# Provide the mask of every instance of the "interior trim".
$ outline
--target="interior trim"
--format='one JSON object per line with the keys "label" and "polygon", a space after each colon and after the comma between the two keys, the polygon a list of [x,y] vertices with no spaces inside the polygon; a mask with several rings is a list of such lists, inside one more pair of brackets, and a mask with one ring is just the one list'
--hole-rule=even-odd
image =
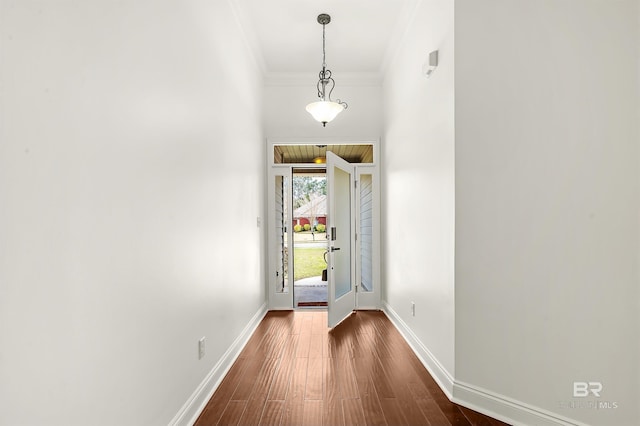
{"label": "interior trim", "polygon": [[386,301],[382,302],[383,311],[398,330],[408,344],[421,362],[429,372],[434,379],[448,398],[452,401],[453,395],[454,378],[420,340],[400,317]]}
{"label": "interior trim", "polygon": [[586,424],[573,420],[567,418],[543,409],[539,407],[535,407],[517,400],[498,394],[492,392],[461,381],[454,380],[454,395],[453,402],[502,421],[515,425],[525,425],[554,426],[560,425],[571,426],[587,426]]}
{"label": "interior trim", "polygon": [[382,301],[383,311],[398,330],[415,354],[431,375],[450,401],[483,414],[513,425],[526,425],[553,426],[561,425],[566,426],[587,426],[586,424],[525,403],[455,379],[442,365],[386,301]]}
{"label": "interior trim", "polygon": [[194,392],[171,421],[169,422],[169,426],[189,426],[193,425],[220,384],[246,345],[267,312],[267,303],[265,302],[251,319],[247,325],[229,348],[219,360]]}

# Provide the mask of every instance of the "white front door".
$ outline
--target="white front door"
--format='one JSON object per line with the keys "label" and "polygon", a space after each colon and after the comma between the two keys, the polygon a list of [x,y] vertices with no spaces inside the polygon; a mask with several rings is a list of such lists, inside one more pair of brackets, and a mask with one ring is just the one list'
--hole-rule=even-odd
{"label": "white front door", "polygon": [[326,152],[327,163],[327,229],[329,254],[328,259],[328,327],[333,328],[354,311],[356,298],[355,285],[355,222],[353,188],[354,188],[355,170],[353,166],[332,152]]}

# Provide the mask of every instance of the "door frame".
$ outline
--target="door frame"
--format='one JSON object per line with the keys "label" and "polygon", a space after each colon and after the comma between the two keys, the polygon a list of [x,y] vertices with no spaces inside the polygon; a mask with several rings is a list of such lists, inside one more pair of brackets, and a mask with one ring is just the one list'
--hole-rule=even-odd
{"label": "door frame", "polygon": [[[380,185],[380,176],[377,165],[356,165],[355,170],[355,177],[357,184],[356,188],[357,192],[355,207],[356,223],[356,231],[358,235],[355,248],[356,254],[356,283],[357,287],[356,300],[356,309],[365,310],[376,310],[381,309],[381,298],[382,288],[380,263],[381,255],[381,235],[380,218],[381,214]],[[373,291],[367,292],[361,290],[362,274],[361,262],[359,256],[362,250],[362,240],[360,231],[361,217],[361,199],[360,195],[362,175],[371,175],[373,188],[372,205],[372,226],[373,230],[372,245],[372,271]]]}
{"label": "door frame", "polygon": [[[356,296],[356,309],[381,309],[381,296],[383,288],[380,272],[380,244],[381,240],[380,231],[380,173],[379,140],[365,139],[305,138],[297,139],[288,138],[284,139],[266,139],[266,182],[265,186],[267,209],[265,258],[267,264],[265,270],[265,285],[269,310],[289,310],[294,309],[293,286],[293,275],[289,279],[289,293],[276,293],[277,278],[275,275],[277,258],[276,254],[275,215],[275,175],[289,176],[289,195],[287,201],[289,205],[289,214],[293,214],[292,205],[293,201],[291,187],[294,168],[327,168],[323,165],[309,163],[274,163],[274,145],[352,145],[365,144],[373,146],[373,163],[352,163],[355,168],[355,178],[359,183],[361,174],[371,174],[373,185],[373,238],[372,269],[373,291],[369,292],[357,291]],[[360,242],[356,240],[356,284],[360,291],[361,265],[359,257],[361,247]],[[358,192],[355,209],[356,219],[356,227],[359,227],[360,201]],[[291,230],[287,235],[289,248],[293,248],[293,238]],[[290,223],[293,217],[288,217]]]}
{"label": "door frame", "polygon": [[278,260],[277,247],[275,204],[275,180],[276,176],[288,177],[289,181],[288,194],[284,197],[288,210],[287,225],[288,229],[286,243],[289,248],[290,253],[288,261],[292,261],[293,238],[291,226],[292,220],[291,215],[293,210],[292,183],[292,168],[288,167],[275,167],[268,169],[267,186],[267,203],[268,207],[267,214],[267,247],[266,251],[267,263],[267,279],[265,280],[267,285],[267,298],[269,310],[284,310],[293,309],[293,280],[292,269],[289,267],[289,275],[288,292],[278,292],[276,288],[279,283],[279,269],[277,265]]}

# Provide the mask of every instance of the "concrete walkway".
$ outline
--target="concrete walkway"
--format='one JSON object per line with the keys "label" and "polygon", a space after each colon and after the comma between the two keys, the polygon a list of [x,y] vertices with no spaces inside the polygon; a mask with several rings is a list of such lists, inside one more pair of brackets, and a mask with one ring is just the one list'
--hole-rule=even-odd
{"label": "concrete walkway", "polygon": [[327,286],[327,282],[321,280],[321,276],[316,276],[318,277],[313,277],[302,279],[295,281],[294,286],[297,287],[308,287],[323,286]]}
{"label": "concrete walkway", "polygon": [[294,306],[297,307],[299,302],[327,302],[328,298],[327,294],[327,282],[321,280],[321,276],[307,278],[299,280],[294,283]]}

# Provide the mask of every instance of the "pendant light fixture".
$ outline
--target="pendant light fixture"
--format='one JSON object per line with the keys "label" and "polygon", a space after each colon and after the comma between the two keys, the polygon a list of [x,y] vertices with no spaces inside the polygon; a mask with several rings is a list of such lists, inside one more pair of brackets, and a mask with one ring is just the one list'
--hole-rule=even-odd
{"label": "pendant light fixture", "polygon": [[323,124],[326,128],[326,124],[331,121],[343,110],[347,108],[347,103],[340,100],[332,101],[331,94],[335,86],[335,82],[332,76],[332,72],[326,67],[325,36],[325,26],[330,23],[331,19],[330,15],[326,14],[320,14],[317,19],[317,22],[322,25],[323,31],[323,56],[322,69],[319,73],[319,79],[317,86],[319,101],[313,102],[307,105],[306,109],[313,117],[317,121]]}

